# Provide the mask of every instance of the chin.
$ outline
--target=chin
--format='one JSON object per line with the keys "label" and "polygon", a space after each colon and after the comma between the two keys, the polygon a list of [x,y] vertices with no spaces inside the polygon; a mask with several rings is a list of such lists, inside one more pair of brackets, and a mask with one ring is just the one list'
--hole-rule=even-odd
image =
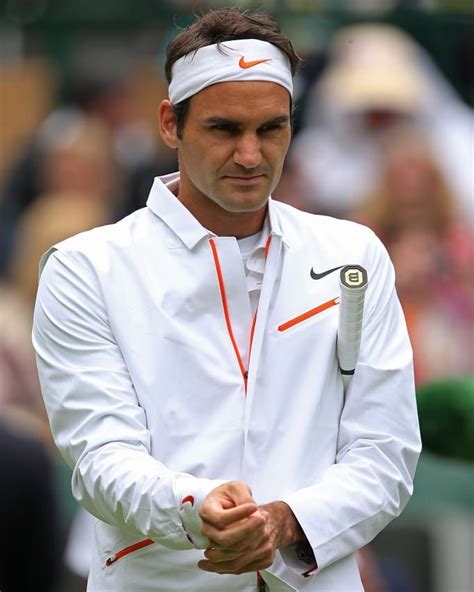
{"label": "chin", "polygon": [[226,198],[226,199],[215,200],[221,207],[227,211],[235,213],[256,212],[262,209],[267,205],[270,193],[262,194],[260,190],[257,195],[252,195],[250,191],[243,191]]}
{"label": "chin", "polygon": [[257,201],[243,201],[239,203],[222,203],[220,204],[222,208],[229,212],[236,213],[248,213],[257,212],[266,206],[268,202],[268,197],[263,200],[261,199]]}

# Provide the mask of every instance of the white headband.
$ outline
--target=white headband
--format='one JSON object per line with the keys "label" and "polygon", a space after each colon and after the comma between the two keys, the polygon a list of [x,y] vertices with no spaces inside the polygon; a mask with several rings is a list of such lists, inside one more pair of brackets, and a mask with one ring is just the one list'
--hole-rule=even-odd
{"label": "white headband", "polygon": [[293,88],[290,63],[286,54],[272,44],[264,41],[252,39],[226,41],[219,44],[206,46],[181,58],[174,63],[172,69],[172,80],[169,86],[169,98],[172,103],[176,104],[194,95],[208,86],[221,82],[236,81],[267,81],[276,83],[284,87],[292,95]]}

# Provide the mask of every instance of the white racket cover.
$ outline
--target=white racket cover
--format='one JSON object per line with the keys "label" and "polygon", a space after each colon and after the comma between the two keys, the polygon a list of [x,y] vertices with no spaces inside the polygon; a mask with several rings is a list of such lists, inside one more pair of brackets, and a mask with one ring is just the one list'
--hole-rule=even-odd
{"label": "white racket cover", "polygon": [[368,278],[366,270],[362,267],[357,265],[344,266],[340,273],[340,302],[339,321],[337,341],[337,352],[339,364],[345,387],[354,373],[359,354],[361,338],[365,294],[368,284]]}

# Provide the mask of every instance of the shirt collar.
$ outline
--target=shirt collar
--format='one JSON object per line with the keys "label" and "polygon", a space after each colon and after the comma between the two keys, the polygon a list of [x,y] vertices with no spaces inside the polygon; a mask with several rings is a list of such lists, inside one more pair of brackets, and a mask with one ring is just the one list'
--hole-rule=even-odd
{"label": "shirt collar", "polygon": [[[146,205],[154,214],[160,218],[189,249],[193,249],[201,239],[211,237],[216,235],[204,227],[200,223],[180,201],[173,192],[179,185],[179,172],[155,178]],[[274,200],[270,197],[268,204],[268,213],[263,229],[267,231],[261,234],[264,241],[270,232],[272,236],[279,236],[287,244],[282,232],[280,219]]]}
{"label": "shirt collar", "polygon": [[171,174],[155,178],[147,202],[147,207],[167,225],[172,231],[189,249],[193,249],[200,240],[206,237],[214,236],[212,232],[203,227],[195,217],[191,213],[180,201],[172,191],[178,188],[179,180],[179,173],[171,173]]}

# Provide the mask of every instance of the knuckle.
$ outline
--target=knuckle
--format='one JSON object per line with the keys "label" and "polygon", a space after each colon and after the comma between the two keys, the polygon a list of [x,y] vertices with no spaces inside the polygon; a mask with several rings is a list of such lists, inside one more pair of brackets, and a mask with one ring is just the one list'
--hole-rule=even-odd
{"label": "knuckle", "polygon": [[273,545],[271,540],[268,540],[264,545],[268,553],[273,554],[274,552],[274,545]]}
{"label": "knuckle", "polygon": [[266,529],[266,522],[264,517],[260,514],[254,514],[249,517],[249,519],[255,528],[257,528],[261,531],[264,532]]}
{"label": "knuckle", "polygon": [[251,543],[250,544],[248,540],[244,540],[239,542],[235,545],[236,550],[240,552],[244,551],[245,550],[249,547],[249,543],[251,547],[252,546]]}
{"label": "knuckle", "polygon": [[251,490],[247,483],[243,481],[232,481],[231,484],[233,489],[239,491],[245,490],[245,492],[249,493],[251,496]]}
{"label": "knuckle", "polygon": [[262,544],[270,544],[271,542],[271,536],[268,530],[269,529],[264,529],[261,541],[262,541]]}
{"label": "knuckle", "polygon": [[207,521],[210,515],[206,505],[204,503],[199,510],[198,514],[202,521]]}
{"label": "knuckle", "polygon": [[214,535],[213,540],[215,542],[219,545],[218,546],[226,548],[230,547],[232,543],[231,542],[226,535],[218,532]]}
{"label": "knuckle", "polygon": [[266,543],[260,547],[262,559],[266,560],[267,558],[272,562],[269,564],[273,563],[275,552],[275,551],[272,544],[270,543]]}

